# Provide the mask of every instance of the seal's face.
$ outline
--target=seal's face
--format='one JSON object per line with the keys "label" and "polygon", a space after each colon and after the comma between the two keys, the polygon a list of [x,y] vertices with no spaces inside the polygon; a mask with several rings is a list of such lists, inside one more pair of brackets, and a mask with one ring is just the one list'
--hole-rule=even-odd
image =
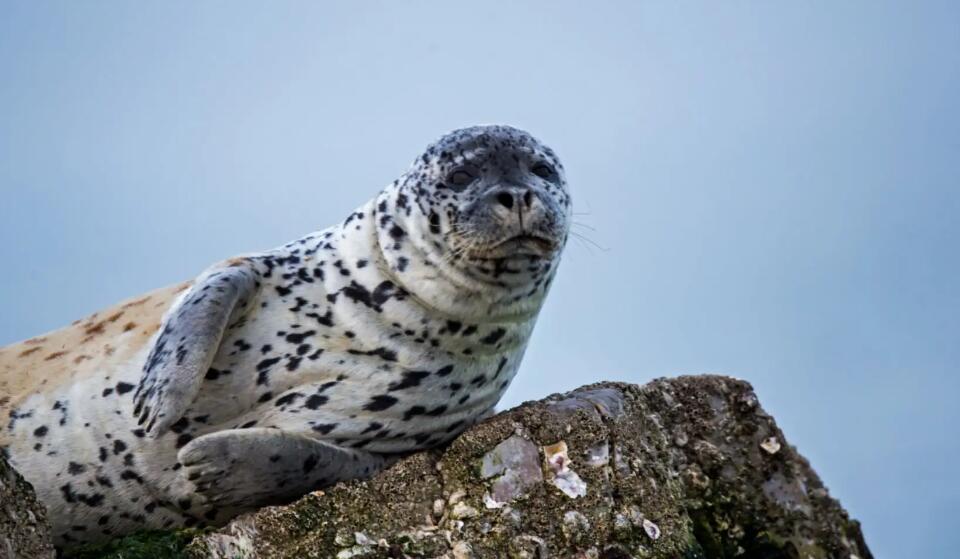
{"label": "seal's face", "polygon": [[543,278],[551,269],[565,243],[568,234],[571,203],[561,164],[553,151],[525,132],[508,126],[479,126],[454,131],[430,146],[408,175],[407,185],[413,188],[429,223],[429,234],[435,237],[434,249],[444,251],[443,259],[478,279],[495,283],[513,285]]}

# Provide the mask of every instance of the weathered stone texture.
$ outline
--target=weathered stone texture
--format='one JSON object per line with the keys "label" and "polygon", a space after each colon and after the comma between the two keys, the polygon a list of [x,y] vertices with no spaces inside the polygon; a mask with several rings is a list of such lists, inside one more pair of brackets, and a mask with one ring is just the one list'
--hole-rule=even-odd
{"label": "weathered stone texture", "polygon": [[346,483],[308,496],[289,506],[268,508],[239,518],[220,531],[196,539],[188,550],[195,557],[295,558],[358,557],[530,558],[559,557],[611,559],[638,558],[728,558],[871,559],[857,523],[833,500],[809,464],[788,444],[772,418],[762,410],[748,382],[715,375],[657,380],[643,386],[614,383],[597,384],[502,413],[465,433],[445,449],[412,455],[370,481]]}
{"label": "weathered stone texture", "polygon": [[4,456],[0,452],[0,559],[41,559],[54,557],[54,550],[51,541],[50,527],[46,517],[46,512],[36,499],[33,488],[8,464]]}

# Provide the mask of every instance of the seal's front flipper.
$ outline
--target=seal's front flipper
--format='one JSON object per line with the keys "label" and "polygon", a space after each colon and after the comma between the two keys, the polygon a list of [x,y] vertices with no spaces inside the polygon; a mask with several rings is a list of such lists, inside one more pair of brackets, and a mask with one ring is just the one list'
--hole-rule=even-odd
{"label": "seal's front flipper", "polygon": [[368,477],[392,463],[389,457],[337,446],[301,435],[272,428],[253,428],[226,430],[202,436],[189,442],[178,454],[178,462],[183,465],[187,479],[194,483],[198,491],[217,507],[245,509],[290,501],[315,489],[345,480]]}
{"label": "seal's front flipper", "polygon": [[203,274],[186,294],[165,315],[159,334],[154,340],[134,396],[134,412],[140,424],[153,436],[158,436],[179,419],[195,398],[201,383],[217,352],[224,332],[234,320],[244,312],[260,286],[260,275],[249,259],[236,259],[226,266],[220,265]]}

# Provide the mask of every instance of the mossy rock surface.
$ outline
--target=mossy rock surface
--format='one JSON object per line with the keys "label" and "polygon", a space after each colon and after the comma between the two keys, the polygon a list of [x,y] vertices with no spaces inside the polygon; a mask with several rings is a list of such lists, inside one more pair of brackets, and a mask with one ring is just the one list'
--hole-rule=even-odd
{"label": "mossy rock surface", "polygon": [[146,531],[119,538],[103,544],[88,544],[77,546],[69,550],[64,554],[63,559],[180,559],[186,557],[185,550],[187,545],[196,537],[202,533],[198,530],[186,529],[172,532],[156,531]]}
{"label": "mossy rock surface", "polygon": [[272,507],[241,517],[220,530],[197,538],[187,547],[187,557],[272,558],[380,557],[511,558],[559,557],[610,559],[643,558],[813,558],[872,559],[858,526],[830,495],[806,460],[789,445],[771,417],[763,411],[749,383],[721,376],[695,376],[656,380],[644,386],[603,382],[525,405],[492,418],[465,433],[446,448],[410,456],[372,480],[342,484],[310,495],[288,506]]}
{"label": "mossy rock surface", "polygon": [[268,508],[243,516],[218,530],[139,533],[104,545],[71,549],[66,556],[77,559],[286,558],[422,558],[730,559],[872,559],[859,527],[833,498],[804,458],[797,453],[761,406],[748,382],[722,376],[693,376],[656,380],[644,386],[605,382],[526,404],[493,417],[463,434],[448,447],[409,456],[373,479],[341,484],[306,496],[291,505]]}

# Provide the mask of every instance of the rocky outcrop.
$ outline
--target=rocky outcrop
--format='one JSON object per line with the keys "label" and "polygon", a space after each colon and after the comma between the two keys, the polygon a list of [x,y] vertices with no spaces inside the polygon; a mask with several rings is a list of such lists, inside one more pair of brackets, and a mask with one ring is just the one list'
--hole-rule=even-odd
{"label": "rocky outcrop", "polygon": [[54,549],[51,543],[50,527],[44,509],[37,500],[32,486],[21,477],[7,462],[2,452],[0,452],[0,559],[41,559],[54,557]]}
{"label": "rocky outcrop", "polygon": [[445,449],[411,455],[372,480],[342,484],[309,495],[289,506],[273,507],[241,517],[219,531],[199,537],[187,548],[192,557],[253,558],[357,557],[532,558],[558,557],[611,559],[640,558],[871,558],[859,527],[830,495],[806,460],[789,445],[771,417],[762,410],[749,383],[725,377],[701,376],[658,380],[642,386],[606,382],[528,404],[496,416],[466,432]]}

